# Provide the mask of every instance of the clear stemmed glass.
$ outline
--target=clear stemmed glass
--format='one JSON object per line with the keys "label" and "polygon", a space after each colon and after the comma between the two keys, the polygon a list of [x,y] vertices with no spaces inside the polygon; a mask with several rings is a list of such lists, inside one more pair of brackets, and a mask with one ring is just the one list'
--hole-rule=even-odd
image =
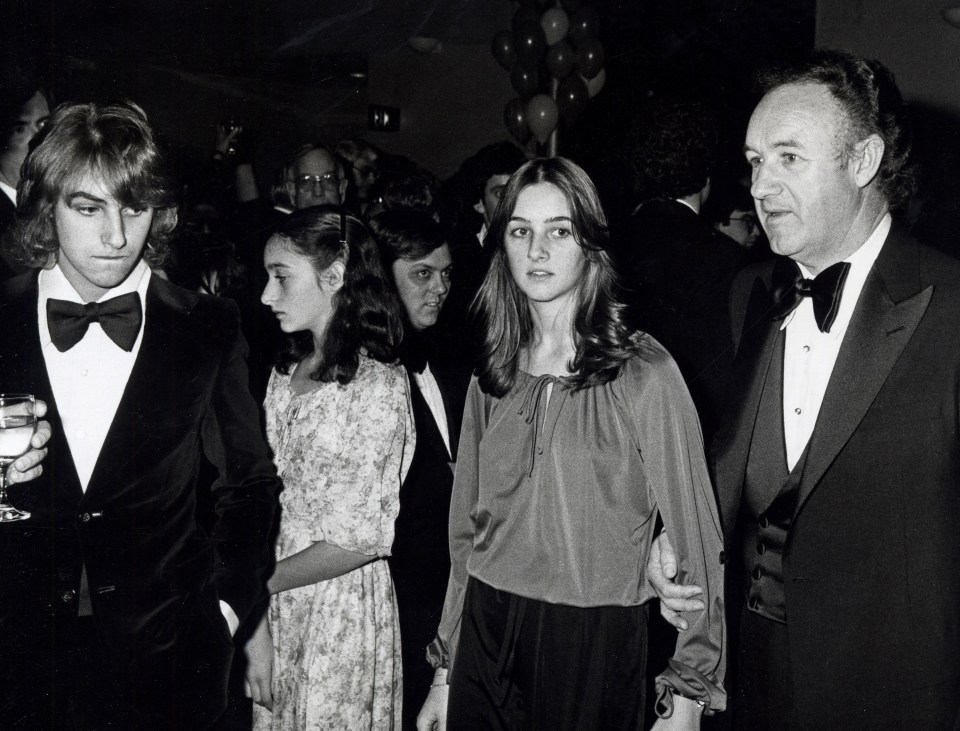
{"label": "clear stemmed glass", "polygon": [[28,519],[31,514],[13,507],[7,500],[7,479],[6,474],[8,466],[29,449],[31,438],[37,428],[37,421],[34,395],[23,394],[0,394],[0,523],[13,522]]}

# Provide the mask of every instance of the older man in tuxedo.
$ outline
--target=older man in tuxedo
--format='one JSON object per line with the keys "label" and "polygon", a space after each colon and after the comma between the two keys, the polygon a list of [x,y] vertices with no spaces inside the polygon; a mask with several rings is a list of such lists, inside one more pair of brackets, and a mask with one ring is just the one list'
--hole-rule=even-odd
{"label": "older man in tuxedo", "polygon": [[[725,536],[729,576],[736,580],[728,598],[742,600],[730,626],[739,629],[733,725],[740,728],[942,729],[960,724],[960,519],[960,264],[916,242],[889,213],[911,193],[910,141],[904,105],[890,73],[881,64],[842,53],[821,51],[799,64],[765,76],[765,93],[750,120],[744,149],[753,173],[752,191],[759,217],[779,260],[746,270],[734,284],[731,300],[737,352],[725,415],[712,452]],[[664,614],[682,626],[686,619],[673,610],[695,611],[695,590],[665,581],[684,565],[661,538],[648,567],[650,580],[668,606]]]}
{"label": "older man in tuxedo", "polygon": [[[261,593],[278,482],[247,385],[246,350],[233,305],[173,287],[150,271],[162,258],[177,217],[154,138],[143,111],[129,103],[116,105],[74,104],[59,108],[25,164],[19,192],[17,241],[22,257],[41,269],[6,283],[0,307],[4,336],[0,342],[0,381],[4,388],[34,393],[46,402],[53,433],[42,475],[30,482],[18,482],[10,491],[11,502],[33,513],[29,520],[0,526],[0,722],[5,729],[204,728],[224,709],[233,633]],[[220,470],[214,489],[217,522],[208,536],[196,519],[196,478],[202,453]]]}

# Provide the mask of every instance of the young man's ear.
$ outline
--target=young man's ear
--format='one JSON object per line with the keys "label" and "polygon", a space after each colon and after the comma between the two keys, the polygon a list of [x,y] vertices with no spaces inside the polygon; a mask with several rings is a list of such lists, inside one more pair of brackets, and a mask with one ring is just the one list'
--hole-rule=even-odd
{"label": "young man's ear", "polygon": [[484,205],[482,199],[478,199],[474,204],[473,209],[478,213],[485,218],[485,210]]}
{"label": "young man's ear", "polygon": [[320,276],[320,281],[324,289],[333,292],[339,291],[344,286],[345,270],[345,264],[341,261],[334,261]]}

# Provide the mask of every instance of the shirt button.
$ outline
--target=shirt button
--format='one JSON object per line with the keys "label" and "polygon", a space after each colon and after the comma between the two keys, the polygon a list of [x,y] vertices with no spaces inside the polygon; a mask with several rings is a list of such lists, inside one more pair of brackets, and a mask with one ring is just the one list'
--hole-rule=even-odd
{"label": "shirt button", "polygon": [[537,448],[537,453],[538,455],[542,455],[543,453],[543,448],[542,446]]}
{"label": "shirt button", "polygon": [[90,521],[91,517],[92,516],[88,513],[84,513],[79,516],[81,521],[81,522],[86,523]]}
{"label": "shirt button", "polygon": [[810,351],[810,346],[808,345],[804,345],[802,349],[805,353]]}
{"label": "shirt button", "polygon": [[760,554],[764,554],[766,550],[766,546],[762,540],[758,541],[756,549],[759,555]]}
{"label": "shirt button", "polygon": [[760,604],[760,600],[758,596],[751,596],[748,601],[749,608],[756,610]]}
{"label": "shirt button", "polygon": [[72,590],[66,590],[61,593],[60,598],[63,603],[68,604],[72,602],[77,592],[71,589]]}
{"label": "shirt button", "polygon": [[769,518],[766,516],[764,516],[759,519],[758,524],[761,529],[765,529],[769,527]]}
{"label": "shirt button", "polygon": [[86,369],[81,369],[80,374],[83,376],[87,376],[88,374],[88,370]]}
{"label": "shirt button", "polygon": [[762,570],[759,566],[754,568],[751,575],[754,580],[758,580],[762,578],[763,574]]}
{"label": "shirt button", "polygon": [[798,407],[794,409],[795,414],[799,415],[802,413],[802,409]]}

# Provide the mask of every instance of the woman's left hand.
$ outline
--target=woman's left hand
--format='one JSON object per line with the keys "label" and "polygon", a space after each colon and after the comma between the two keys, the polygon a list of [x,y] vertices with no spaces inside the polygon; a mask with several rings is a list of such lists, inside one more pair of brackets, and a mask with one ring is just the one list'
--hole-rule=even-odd
{"label": "woman's left hand", "polygon": [[673,714],[668,718],[659,718],[652,727],[651,731],[695,731],[699,730],[703,708],[696,701],[674,694],[673,699]]}

